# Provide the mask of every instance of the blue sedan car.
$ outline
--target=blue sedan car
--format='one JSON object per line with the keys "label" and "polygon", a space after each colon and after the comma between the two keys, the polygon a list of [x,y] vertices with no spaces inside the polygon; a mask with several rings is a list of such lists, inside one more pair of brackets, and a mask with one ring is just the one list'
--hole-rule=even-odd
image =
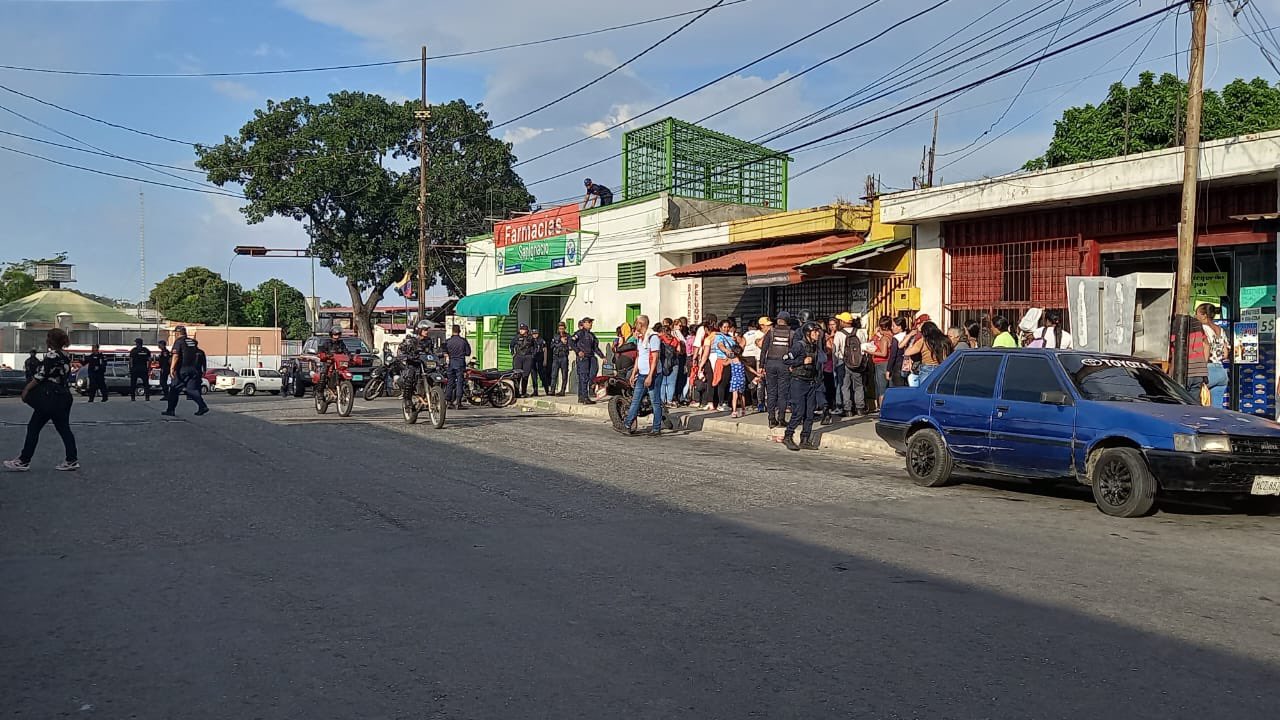
{"label": "blue sedan car", "polygon": [[1262,496],[1273,502],[1280,493],[1280,423],[1257,417],[1204,406],[1156,367],[1134,357],[1043,349],[981,350],[954,353],[917,388],[888,389],[876,433],[906,457],[907,472],[918,485],[934,487],[946,484],[955,468],[1034,479],[1071,479],[1090,486],[1100,511],[1118,517],[1139,517],[1153,512],[1158,494],[1187,491]]}

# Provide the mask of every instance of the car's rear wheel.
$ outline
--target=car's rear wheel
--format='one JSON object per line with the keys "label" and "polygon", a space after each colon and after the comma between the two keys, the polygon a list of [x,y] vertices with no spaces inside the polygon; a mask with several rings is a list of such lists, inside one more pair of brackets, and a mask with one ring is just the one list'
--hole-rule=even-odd
{"label": "car's rear wheel", "polygon": [[1141,453],[1134,448],[1107,448],[1100,452],[1091,465],[1089,475],[1095,502],[1103,513],[1116,517],[1128,518],[1141,517],[1150,514],[1155,507],[1157,484]]}
{"label": "car's rear wheel", "polygon": [[913,482],[924,487],[940,487],[946,485],[950,480],[954,465],[954,462],[940,434],[934,429],[920,429],[908,438],[906,452],[906,469]]}
{"label": "car's rear wheel", "polygon": [[256,395],[256,386],[253,384],[248,384],[244,386],[243,391],[246,396],[252,396]]}

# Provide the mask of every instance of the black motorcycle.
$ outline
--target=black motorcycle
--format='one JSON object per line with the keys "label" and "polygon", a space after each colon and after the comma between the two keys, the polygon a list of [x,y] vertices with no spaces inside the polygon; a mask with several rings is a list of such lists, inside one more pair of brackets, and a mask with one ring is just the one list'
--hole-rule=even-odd
{"label": "black motorcycle", "polygon": [[374,368],[363,390],[363,398],[368,402],[378,397],[397,397],[403,394],[400,381],[404,371],[403,362],[397,358],[393,358]]}
{"label": "black motorcycle", "polygon": [[[611,377],[597,377],[597,385],[607,397],[605,401],[613,427],[620,432],[634,431],[641,419],[653,415],[652,392],[646,393],[641,403],[636,419],[630,428],[623,426],[634,397],[634,387],[628,376],[629,372],[625,374],[616,371]],[[674,423],[669,415],[664,414],[662,421],[662,428],[669,431],[674,429]],[[661,382],[658,378],[654,383]]]}
{"label": "black motorcycle", "polygon": [[410,424],[415,424],[421,411],[426,410],[433,426],[438,429],[444,427],[446,416],[445,388],[447,382],[434,355],[425,353],[420,360],[414,390],[409,396],[403,399],[403,413],[405,421]]}

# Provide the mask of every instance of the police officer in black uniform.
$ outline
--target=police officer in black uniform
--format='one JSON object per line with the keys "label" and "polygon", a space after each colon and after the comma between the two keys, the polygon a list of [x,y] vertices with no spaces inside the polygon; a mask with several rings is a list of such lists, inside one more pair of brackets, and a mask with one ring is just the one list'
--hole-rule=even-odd
{"label": "police officer in black uniform", "polygon": [[[792,415],[786,427],[783,442],[789,450],[818,449],[819,445],[812,440],[812,428],[822,384],[822,377],[820,361],[822,345],[823,327],[818,323],[810,321],[802,325],[785,360],[790,372],[790,383]],[[801,427],[800,441],[798,445],[793,436],[797,427]]]}
{"label": "police officer in black uniform", "polygon": [[463,409],[465,396],[465,378],[467,357],[473,353],[469,341],[461,335],[461,325],[454,324],[451,329],[452,333],[450,338],[444,342],[444,351],[447,361],[448,383],[446,398],[446,406],[459,410]]}
{"label": "police officer in black uniform", "polygon": [[108,396],[105,380],[107,365],[106,356],[101,352],[98,344],[94,344],[86,360],[88,387],[88,402],[93,402],[96,396],[100,391],[102,402],[107,402]]}
{"label": "police officer in black uniform", "polygon": [[547,355],[547,343],[541,336],[539,328],[532,328],[531,333],[534,349],[531,371],[533,389],[532,393],[535,397],[539,395],[539,385],[549,397],[551,393],[548,386],[547,373],[548,368]]}
{"label": "police officer in black uniform", "polygon": [[145,399],[150,401],[150,392],[149,377],[151,354],[150,350],[144,346],[143,338],[136,338],[134,347],[129,351],[130,399],[136,402],[136,388],[139,383],[143,386]]}
{"label": "police officer in black uniform", "polygon": [[162,396],[167,401],[169,392],[170,366],[172,358],[172,353],[167,347],[166,341],[162,339],[158,341],[159,349],[155,356],[158,362],[159,383]]}
{"label": "police officer in black uniform", "polygon": [[188,337],[185,326],[178,325],[174,331],[176,337],[173,344],[170,366],[171,375],[174,380],[174,386],[168,396],[167,409],[161,414],[170,417],[175,416],[175,409],[183,393],[198,405],[195,415],[199,416],[207,413],[209,410],[201,395],[202,365],[203,352],[199,349],[194,339]]}
{"label": "police officer in black uniform", "polygon": [[594,319],[589,317],[580,321],[578,331],[572,336],[572,346],[576,359],[576,365],[578,400],[580,404],[595,404],[594,400],[589,396],[591,383],[598,372],[599,360],[605,356],[599,347],[599,342],[597,337],[592,331]]}
{"label": "police officer in black uniform", "polygon": [[317,352],[329,354],[329,360],[323,365],[321,374],[319,378],[319,388],[325,388],[328,377],[328,373],[333,366],[333,356],[340,354],[349,354],[349,350],[342,338],[343,331],[341,326],[335,322],[329,330],[329,339],[318,346]]}
{"label": "police officer in black uniform", "polygon": [[37,355],[37,350],[32,349],[24,364],[24,371],[25,377],[28,382],[34,377],[40,366],[41,362]]}
{"label": "police officer in black uniform", "polygon": [[512,356],[513,368],[519,375],[517,380],[516,397],[523,397],[527,395],[530,376],[533,371],[535,347],[534,341],[527,324],[521,323],[516,334],[511,341],[509,347]]}
{"label": "police officer in black uniform", "polygon": [[776,324],[767,331],[761,341],[761,359],[764,365],[766,375],[765,380],[767,393],[766,406],[769,428],[775,428],[786,424],[786,414],[790,398],[790,373],[784,359],[791,350],[794,332],[790,325],[791,317],[787,311],[778,312]]}
{"label": "police officer in black uniform", "polygon": [[422,320],[415,326],[415,334],[407,336],[399,345],[397,349],[397,358],[402,362],[404,369],[400,379],[403,399],[407,400],[411,399],[415,390],[417,381],[417,374],[422,371],[421,362],[424,354],[429,352],[430,346],[429,332],[434,327],[430,321]]}
{"label": "police officer in black uniform", "polygon": [[561,322],[558,326],[556,335],[551,339],[548,352],[550,363],[549,381],[547,387],[548,395],[564,396],[568,385],[568,376],[573,339],[567,332],[565,323]]}

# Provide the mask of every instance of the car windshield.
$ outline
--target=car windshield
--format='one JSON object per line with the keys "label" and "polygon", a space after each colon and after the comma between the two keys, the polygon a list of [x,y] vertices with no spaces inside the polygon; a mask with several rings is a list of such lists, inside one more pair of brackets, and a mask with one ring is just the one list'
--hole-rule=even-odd
{"label": "car windshield", "polygon": [[1098,401],[1147,402],[1174,404],[1199,404],[1188,392],[1157,368],[1139,359],[1080,353],[1064,353],[1058,355],[1058,359],[1080,394],[1087,400]]}

